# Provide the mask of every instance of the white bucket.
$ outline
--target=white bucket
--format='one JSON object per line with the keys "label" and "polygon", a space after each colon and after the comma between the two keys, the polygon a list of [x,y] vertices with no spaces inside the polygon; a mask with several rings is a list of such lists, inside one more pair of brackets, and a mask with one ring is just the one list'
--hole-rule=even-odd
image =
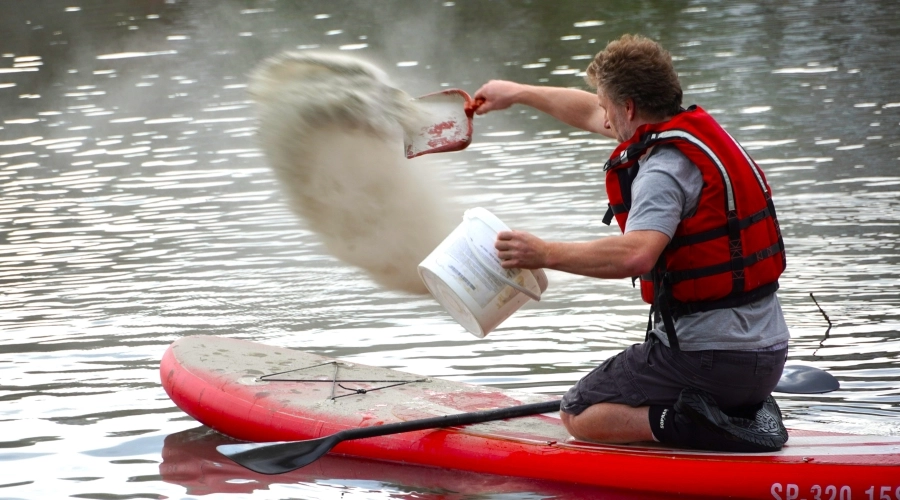
{"label": "white bucket", "polygon": [[460,225],[427,257],[418,266],[419,275],[430,292],[452,317],[468,331],[481,339],[504,321],[530,299],[538,300],[549,284],[544,270],[502,269],[495,247],[497,232],[510,230],[503,222],[487,210],[479,207],[467,210]]}

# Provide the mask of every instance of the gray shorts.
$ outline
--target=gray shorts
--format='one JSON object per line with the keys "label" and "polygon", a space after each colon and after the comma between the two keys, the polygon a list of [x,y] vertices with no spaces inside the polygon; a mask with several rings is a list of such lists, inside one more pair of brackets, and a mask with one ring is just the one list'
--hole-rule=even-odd
{"label": "gray shorts", "polygon": [[763,401],[772,391],[780,379],[787,354],[787,348],[772,350],[726,351],[720,350],[674,352],[651,335],[651,340],[631,346],[605,361],[576,383],[564,396],[561,403],[561,410],[576,416],[592,405],[603,402],[626,404],[633,407],[652,405],[674,405],[684,387],[693,387],[711,393],[723,410],[751,406]]}

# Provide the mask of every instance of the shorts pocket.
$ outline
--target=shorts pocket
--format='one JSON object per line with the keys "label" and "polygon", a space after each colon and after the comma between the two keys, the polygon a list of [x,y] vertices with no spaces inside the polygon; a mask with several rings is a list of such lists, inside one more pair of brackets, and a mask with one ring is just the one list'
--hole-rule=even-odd
{"label": "shorts pocket", "polygon": [[633,353],[630,352],[620,353],[620,363],[612,373],[612,377],[625,403],[633,407],[642,406],[649,398],[636,381],[632,367],[631,359]]}
{"label": "shorts pocket", "polygon": [[620,352],[607,359],[600,365],[591,372],[598,370],[604,372],[608,372],[610,368],[616,360],[622,353]]}
{"label": "shorts pocket", "polygon": [[778,351],[761,351],[757,353],[757,362],[755,371],[755,375],[764,377],[770,375],[776,371],[782,371],[784,364],[785,352],[780,350]]}

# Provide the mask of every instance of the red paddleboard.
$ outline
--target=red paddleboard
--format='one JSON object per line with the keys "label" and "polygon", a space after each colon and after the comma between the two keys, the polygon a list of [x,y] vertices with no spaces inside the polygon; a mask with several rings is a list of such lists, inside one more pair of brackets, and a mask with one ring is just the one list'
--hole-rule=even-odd
{"label": "red paddleboard", "polygon": [[[332,453],[371,459],[657,493],[672,493],[693,496],[811,500],[900,500],[900,437],[854,435],[791,430],[789,443],[780,452],[752,454],[675,450],[656,445],[604,445],[572,441],[556,415],[540,415],[460,427],[428,430],[341,442]],[[350,428],[371,426],[442,415],[507,407],[553,399],[544,396],[429,378],[387,369],[346,362],[293,350],[219,337],[194,336],[175,341],[166,352],[160,365],[162,384],[176,405],[200,422],[230,437],[248,441],[285,441],[317,438]]]}

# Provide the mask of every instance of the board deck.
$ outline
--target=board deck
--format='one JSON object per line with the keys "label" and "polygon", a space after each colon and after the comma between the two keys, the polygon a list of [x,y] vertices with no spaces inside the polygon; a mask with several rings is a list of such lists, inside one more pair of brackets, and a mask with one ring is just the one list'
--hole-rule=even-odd
{"label": "board deck", "polygon": [[[434,429],[342,442],[332,452],[363,458],[608,487],[696,496],[787,499],[820,498],[859,499],[900,499],[900,437],[850,435],[791,430],[789,443],[780,452],[752,454],[675,450],[652,444],[627,446],[594,444],[572,440],[556,415],[540,415],[445,429]],[[220,337],[196,336],[179,339],[167,349],[160,366],[162,385],[177,406],[202,423],[233,438],[249,441],[284,441],[316,438],[350,428],[378,425],[448,414],[499,408],[554,399],[546,396],[461,383],[346,362],[294,350]]]}

